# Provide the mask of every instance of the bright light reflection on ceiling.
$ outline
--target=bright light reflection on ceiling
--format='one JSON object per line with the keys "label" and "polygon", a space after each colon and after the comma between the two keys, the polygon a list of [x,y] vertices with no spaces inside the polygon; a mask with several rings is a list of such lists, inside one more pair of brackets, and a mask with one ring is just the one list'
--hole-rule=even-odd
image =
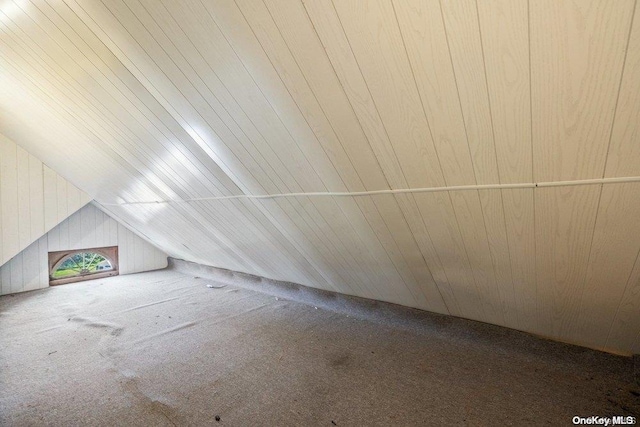
{"label": "bright light reflection on ceiling", "polygon": [[0,1],[0,11],[10,19],[16,16],[22,12],[22,8],[26,7],[28,1],[24,0],[16,0],[14,1],[10,0]]}

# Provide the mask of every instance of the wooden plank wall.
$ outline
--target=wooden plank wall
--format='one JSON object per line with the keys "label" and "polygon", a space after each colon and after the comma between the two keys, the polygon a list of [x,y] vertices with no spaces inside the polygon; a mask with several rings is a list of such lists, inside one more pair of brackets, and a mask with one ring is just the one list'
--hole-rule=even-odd
{"label": "wooden plank wall", "polygon": [[[167,0],[23,0],[0,17],[0,130],[89,192],[113,218],[144,235],[174,257],[501,325],[566,341],[623,353],[640,352],[639,212],[638,183],[509,189],[504,188],[356,197],[299,197],[269,200],[199,200],[205,198],[243,194],[342,192],[464,185],[532,183],[639,176],[640,172],[640,13],[636,0],[452,0],[186,0],[178,2]],[[29,239],[14,216],[2,223],[12,250]],[[1,183],[10,200],[27,202],[16,174]]]}
{"label": "wooden plank wall", "polygon": [[167,255],[90,203],[55,227],[0,268],[0,294],[8,294],[49,287],[48,252],[110,246],[119,246],[119,264],[120,274],[129,274],[165,268],[167,264]]}
{"label": "wooden plank wall", "polygon": [[90,201],[90,197],[12,141],[0,134],[0,265],[4,264],[37,240],[54,227]]}

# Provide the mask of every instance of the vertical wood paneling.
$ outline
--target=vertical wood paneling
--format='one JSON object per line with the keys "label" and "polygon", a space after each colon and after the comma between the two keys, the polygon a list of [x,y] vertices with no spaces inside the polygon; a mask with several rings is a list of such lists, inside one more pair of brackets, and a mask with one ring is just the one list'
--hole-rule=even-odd
{"label": "vertical wood paneling", "polygon": [[640,8],[636,4],[632,27],[626,52],[626,59],[624,65],[618,100],[615,109],[615,114],[605,173],[605,177],[628,176],[640,176],[640,146],[638,142],[640,135]]}
{"label": "vertical wood paneling", "polygon": [[606,348],[612,348],[624,352],[631,352],[635,354],[640,354],[640,310],[637,309],[640,304],[640,252],[636,257],[635,264],[625,284],[624,292],[620,300],[604,346]]}
{"label": "vertical wood paneling", "polygon": [[[3,227],[3,201],[2,203],[3,198],[2,181],[1,183],[2,177],[3,163],[0,159],[0,266],[4,261],[4,252],[3,248],[5,244],[4,240]],[[0,155],[4,155],[4,150],[3,139],[0,133]],[[0,292],[1,290],[1,281],[0,283]]]}
{"label": "vertical wood paneling", "polygon": [[48,196],[44,195],[43,178],[43,165],[38,159],[29,154],[29,184],[30,206],[30,241],[38,239],[45,234],[45,200]]}
{"label": "vertical wood paneling", "polygon": [[[20,142],[21,148],[0,137],[0,266],[1,292],[30,289],[48,278],[34,260],[52,248],[121,245],[121,272],[133,272],[164,265],[166,255],[146,243],[147,238],[175,256],[212,265],[512,327],[590,346],[627,352],[639,345],[638,261],[637,183],[530,189],[476,190],[355,197],[300,197],[270,200],[180,201],[222,195],[330,191],[352,191],[564,180],[639,175],[640,19],[636,1],[419,0],[263,0],[182,1],[116,0],[110,2],[29,0],[11,18],[0,13],[0,131]],[[94,207],[79,210],[91,197],[72,186],[71,181],[87,189],[118,222]],[[172,200],[182,203],[110,206],[106,203]]]}
{"label": "vertical wood paneling", "polygon": [[[82,215],[72,215],[66,220],[60,224],[61,232],[61,240],[62,244],[65,244],[65,247],[72,248],[83,247],[82,220]],[[68,235],[68,238],[62,235],[64,234]]]}
{"label": "vertical wood paneling", "polygon": [[86,248],[90,248],[93,242],[98,242],[97,235],[96,213],[96,209],[92,210],[88,209],[82,209],[79,213],[81,225],[80,223],[81,236],[82,234],[80,245]]}
{"label": "vertical wood paneling", "polygon": [[439,2],[435,1],[404,1],[394,3],[401,34],[402,45],[406,50],[414,83],[417,88],[422,109],[427,119],[428,132],[424,132],[424,137],[431,136],[445,180],[448,185],[460,185],[476,183],[460,105],[457,87]]}
{"label": "vertical wood paneling", "polygon": [[472,0],[462,0],[453,2],[441,2],[443,20],[446,32],[446,37],[453,67],[453,71],[464,122],[464,127],[474,168],[477,184],[487,184],[499,182],[496,154],[494,143],[492,120],[487,89],[487,81],[485,70],[484,54],[476,2]]}
{"label": "vertical wood paneling", "polygon": [[589,253],[594,229],[599,195],[601,187],[597,185],[560,188],[538,188],[535,194],[536,265],[537,287],[537,311],[540,333],[556,338],[571,340],[570,330],[579,313],[580,299],[589,260]]}
{"label": "vertical wood paneling", "polygon": [[[329,121],[331,134],[335,134],[335,139],[327,138],[332,145],[327,147],[327,152],[349,190],[360,191],[367,189],[388,188],[389,185],[359,123],[351,104],[333,71],[333,67],[327,56],[302,4],[275,0],[267,2],[267,7],[277,27],[311,91],[325,117]],[[378,199],[372,204],[370,200],[364,199],[355,200],[359,208],[378,237],[378,242],[366,245],[372,248],[378,264],[386,270],[395,268],[405,284],[419,301],[419,306],[429,306],[432,310],[441,312],[445,309],[442,304],[433,304],[440,298],[433,279],[424,265],[412,266],[405,264],[408,256],[400,253],[388,230],[388,223],[398,224],[407,223],[398,210],[392,206],[386,207],[381,204],[389,203],[396,204],[392,198]],[[421,284],[415,284],[417,271]],[[395,215],[385,217],[393,211],[397,211]],[[421,294],[427,292],[426,302]],[[316,133],[321,141],[323,135]],[[414,271],[408,271],[413,266]]]}
{"label": "vertical wood paneling", "polygon": [[479,192],[482,209],[482,213],[487,233],[487,241],[495,273],[496,294],[499,302],[497,306],[504,325],[511,325],[519,328],[518,315],[518,310],[516,302],[517,298],[513,281],[513,275],[508,237],[507,225],[504,210],[502,190],[488,190]]}
{"label": "vertical wood paneling", "polygon": [[[529,182],[533,181],[532,168],[529,57],[528,1],[524,0],[490,0],[476,2],[481,47],[490,113],[490,120],[497,161],[498,177],[492,182]],[[506,236],[510,273],[506,265],[496,270],[501,279],[501,291],[506,293],[510,282],[513,290],[513,309],[518,317],[514,323],[522,330],[536,331],[538,318],[536,308],[537,301],[535,257],[534,191],[526,189],[517,191],[505,190],[500,191],[504,216],[504,237],[500,225],[500,220],[487,222],[489,238],[494,241],[494,259],[505,260],[504,247]],[[480,192],[484,207],[489,201],[489,192]],[[485,216],[492,216],[490,212],[500,215],[496,209],[489,211],[485,209]],[[482,81],[475,80],[478,87],[485,87]],[[470,16],[467,4],[465,16]],[[455,3],[447,4],[445,11]],[[494,205],[499,197],[494,195]],[[459,54],[461,61],[466,59]]]}
{"label": "vertical wood paneling", "polygon": [[110,246],[119,246],[120,274],[128,274],[164,268],[167,266],[167,255],[92,205],[86,205],[26,248],[5,264],[0,267],[0,294],[8,294],[49,287],[48,253],[63,250],[70,250]]}
{"label": "vertical wood paneling", "polygon": [[0,218],[0,237],[0,266],[26,248],[90,200],[90,196],[77,188],[12,141],[0,134]]}
{"label": "vertical wood paneling", "polygon": [[29,154],[19,146],[17,149],[17,181],[18,213],[19,248],[26,248],[31,242],[31,224],[30,187],[29,183],[30,181]]}
{"label": "vertical wood paneling", "polygon": [[[497,176],[490,127],[483,129],[473,123],[488,123],[488,105],[483,111],[478,108],[487,101],[484,93],[470,90],[484,83],[484,78],[477,82],[467,80],[476,76],[468,69],[483,66],[479,60],[475,65],[465,64],[462,59],[473,60],[463,53],[463,45],[480,38],[474,20],[465,23],[466,33],[452,31],[449,38],[446,32],[440,2],[428,1],[424,2],[398,2],[395,9],[406,49],[426,117],[446,183],[452,185],[477,183],[476,169],[485,168],[481,171],[484,182]],[[491,252],[489,248],[484,215],[477,192],[451,193],[451,200],[462,239],[465,253],[471,267],[473,279],[484,304],[485,319],[491,323],[505,324]],[[481,98],[471,105],[477,106],[476,110],[466,109],[473,133],[469,137],[461,102],[473,96]],[[450,39],[454,40],[459,76],[462,82],[465,77],[468,83],[459,86],[450,49]],[[476,149],[478,165],[473,167],[470,139]],[[459,10],[450,12],[463,20],[466,13]],[[460,86],[465,97],[460,96]]]}
{"label": "vertical wood paneling", "polygon": [[57,175],[56,178],[57,209],[57,222],[60,223],[69,216],[68,211],[69,213],[68,206],[69,206],[67,182],[61,176]]}
{"label": "vertical wood paneling", "polygon": [[19,252],[20,244],[18,209],[18,189],[17,166],[17,145],[6,139],[0,136],[0,174],[2,178],[0,182],[0,190],[2,194],[2,215],[1,219],[2,223],[2,227],[3,255],[0,261],[0,265],[5,263],[14,255]]}
{"label": "vertical wood paneling", "polygon": [[130,242],[131,248],[131,256],[133,256],[134,262],[134,271],[144,271],[144,251],[141,239],[136,236],[132,233],[130,233],[131,238],[132,242]]}
{"label": "vertical wood paneling", "polygon": [[11,270],[8,263],[7,263],[0,267],[0,291],[3,295],[12,293],[11,286],[12,281],[11,280]]}
{"label": "vertical wood paneling", "polygon": [[517,313],[519,329],[534,332],[543,330],[538,326],[539,318],[537,309],[538,299],[536,263],[535,207],[533,188],[523,190],[501,190],[504,205],[506,234],[508,239],[509,254],[511,263],[512,281],[514,291],[515,309]]}
{"label": "vertical wood paneling", "polygon": [[[409,186],[402,168],[397,157],[368,86],[360,70],[360,66],[342,29],[342,25],[331,2],[323,0],[316,0],[303,3],[305,8],[329,58],[332,66],[345,92],[372,149],[392,188],[405,188]],[[397,195],[396,200],[401,207],[401,213],[407,222],[412,237],[402,239],[400,249],[408,253],[407,257],[419,255],[425,262],[440,291],[448,301],[449,311],[453,314],[459,313],[449,286],[449,281],[431,241],[413,196],[409,195]],[[388,226],[393,228],[393,235],[399,240],[404,233],[400,222],[395,221]],[[380,206],[381,213],[392,206]]]}
{"label": "vertical wood paneling", "polygon": [[505,183],[524,182],[532,182],[531,115],[530,106],[529,39],[528,0],[487,0],[477,2],[479,21],[492,122],[493,133],[501,182]]}
{"label": "vertical wood paneling", "polygon": [[57,177],[55,172],[44,164],[43,169],[43,178],[44,200],[45,230],[52,230],[59,222],[57,212],[58,210],[57,205],[58,201],[57,192]]}
{"label": "vertical wood paneling", "polygon": [[[640,246],[640,185],[632,184],[617,184],[603,186],[586,272],[586,279],[579,296],[579,313],[572,326],[571,337],[580,342],[588,342],[597,347],[604,347],[615,314],[619,309],[629,278],[629,272],[633,269]],[[596,300],[593,295],[599,295]]]}
{"label": "vertical wood paneling", "polygon": [[40,243],[39,240],[28,246],[25,250],[21,252],[23,262],[22,267],[23,267],[22,282],[22,291],[27,291],[41,288],[40,265],[41,267],[40,250]]}
{"label": "vertical wood paneling", "polygon": [[635,0],[610,1],[606,0],[586,0],[578,2],[543,0],[530,2],[532,114],[534,160],[534,180],[541,181],[583,179],[601,175],[604,168],[625,53]]}
{"label": "vertical wood paneling", "polygon": [[117,228],[117,240],[120,244],[119,245],[119,268],[123,271],[129,271],[133,269],[133,260],[130,255],[128,236],[125,227],[118,223]]}
{"label": "vertical wood paneling", "polygon": [[[416,90],[416,84],[410,64],[407,60],[402,38],[396,22],[385,20],[384,16],[395,16],[390,3],[374,2],[359,4],[335,3],[339,17],[357,61],[369,88],[374,101],[407,179],[409,186],[433,186],[444,185],[441,169],[425,118],[420,97]],[[464,312],[466,316],[477,319],[483,318],[481,305],[473,303],[461,295],[473,294],[475,285],[460,237],[449,195],[433,194],[416,196],[420,212],[427,227],[437,253],[436,257],[440,259],[452,290],[448,296],[447,307],[455,313]],[[371,36],[378,41],[374,44],[370,43]],[[456,299],[455,292],[462,294]]]}
{"label": "vertical wood paneling", "polygon": [[[18,256],[11,259],[7,264],[7,266],[10,271],[11,282],[10,289],[10,293],[15,293],[23,291],[25,282],[24,281],[23,271],[24,257],[22,256]],[[32,254],[34,252],[29,252]]]}
{"label": "vertical wood paneling", "polygon": [[[269,184],[270,177],[259,181],[260,185],[256,186],[257,182],[245,175],[248,170],[253,174],[262,174],[261,167],[252,159],[253,153],[244,158],[245,163],[251,163],[246,165],[239,163],[236,158],[239,152],[250,154],[244,151],[252,147],[244,145],[247,141],[238,134],[229,134],[237,130],[241,134],[242,130],[236,128],[234,121],[230,118],[224,122],[220,120],[220,113],[224,119],[229,116],[214,98],[202,99],[201,94],[197,94],[194,90],[205,90],[196,76],[197,89],[193,87],[194,81],[185,80],[184,72],[189,71],[188,77],[194,74],[186,68],[183,60],[177,61],[181,69],[176,69],[175,63],[168,61],[160,61],[165,69],[158,72],[152,71],[138,77],[143,81],[147,81],[146,76],[153,76],[154,80],[157,78],[161,81],[154,81],[153,86],[165,88],[176,97],[171,98],[171,104],[162,103],[167,109],[173,113],[175,108],[179,108],[182,116],[188,117],[192,124],[184,129],[193,136],[197,134],[199,146],[209,155],[220,161],[231,176],[245,178],[243,186],[246,185],[250,188],[261,190],[259,186]],[[136,34],[140,31],[147,31],[140,28],[135,28],[138,17],[131,16],[131,11],[121,4],[117,4],[112,11],[100,9],[99,14],[108,21],[110,25],[114,25],[119,28],[121,24],[110,16],[113,11],[126,25],[134,25],[132,31]],[[177,82],[184,92],[197,98],[196,104],[204,109],[203,116],[193,112],[193,106],[184,100],[181,95],[177,94],[173,85]],[[242,264],[248,264],[260,274],[264,274],[263,266],[259,266],[254,261],[260,257],[260,252],[255,252],[249,256],[238,254],[237,260]],[[237,250],[239,246],[235,244],[225,236],[221,235],[225,230],[220,230],[216,227],[209,233],[216,233],[215,239],[225,240],[230,252]],[[127,43],[123,45],[127,51],[132,50],[131,56],[138,57],[146,58],[146,53],[136,48],[136,43]],[[150,52],[164,55],[159,47],[149,37],[145,36],[145,46]],[[203,135],[208,140],[212,139],[217,141],[216,148],[225,152],[215,156],[209,145],[201,144]],[[220,144],[219,134],[226,140],[234,141],[239,138],[239,144],[231,144],[227,146]],[[156,71],[159,62],[142,64],[142,69],[146,71],[148,66]],[[232,227],[225,231],[232,234],[239,233],[245,230]],[[203,219],[204,224],[208,221],[218,221],[218,216],[213,216],[207,219]],[[233,164],[234,170],[230,172],[225,163]],[[164,77],[165,72],[175,81],[167,81]],[[237,212],[233,215],[236,220],[243,212]],[[176,112],[177,118],[182,124],[182,117]],[[353,266],[357,265],[351,259],[347,259]],[[192,127],[197,123],[197,133]],[[112,43],[107,39],[103,39],[107,44]],[[102,29],[93,29],[99,33]],[[266,147],[263,143],[258,147]],[[227,147],[232,150],[226,152]],[[189,210],[189,206],[182,209]],[[144,18],[144,10],[141,14]],[[245,171],[245,167],[250,168]],[[206,213],[211,216],[211,212]]]}

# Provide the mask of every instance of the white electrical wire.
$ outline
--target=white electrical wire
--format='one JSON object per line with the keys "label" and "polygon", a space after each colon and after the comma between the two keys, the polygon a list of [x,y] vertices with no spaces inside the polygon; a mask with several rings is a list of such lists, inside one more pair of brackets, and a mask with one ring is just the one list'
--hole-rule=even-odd
{"label": "white electrical wire", "polygon": [[138,201],[114,203],[107,203],[97,202],[104,206],[140,205],[147,204],[186,203],[204,201],[209,201],[243,199],[270,199],[296,197],[357,197],[377,195],[454,191],[477,190],[510,189],[536,188],[604,184],[640,182],[640,176],[633,177],[623,177],[561,181],[530,183],[500,184],[469,185],[400,189],[379,190],[356,192],[319,192],[297,193],[285,193],[261,195],[247,195],[247,194],[227,196],[219,196],[173,200],[143,201]]}

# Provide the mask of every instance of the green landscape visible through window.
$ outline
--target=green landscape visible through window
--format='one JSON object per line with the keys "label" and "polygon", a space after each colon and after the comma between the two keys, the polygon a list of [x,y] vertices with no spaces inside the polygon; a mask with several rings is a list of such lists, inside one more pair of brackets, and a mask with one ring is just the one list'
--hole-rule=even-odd
{"label": "green landscape visible through window", "polygon": [[114,270],[111,262],[103,256],[97,253],[91,252],[79,252],[67,257],[52,274],[52,279],[60,279],[78,276],[82,276]]}

